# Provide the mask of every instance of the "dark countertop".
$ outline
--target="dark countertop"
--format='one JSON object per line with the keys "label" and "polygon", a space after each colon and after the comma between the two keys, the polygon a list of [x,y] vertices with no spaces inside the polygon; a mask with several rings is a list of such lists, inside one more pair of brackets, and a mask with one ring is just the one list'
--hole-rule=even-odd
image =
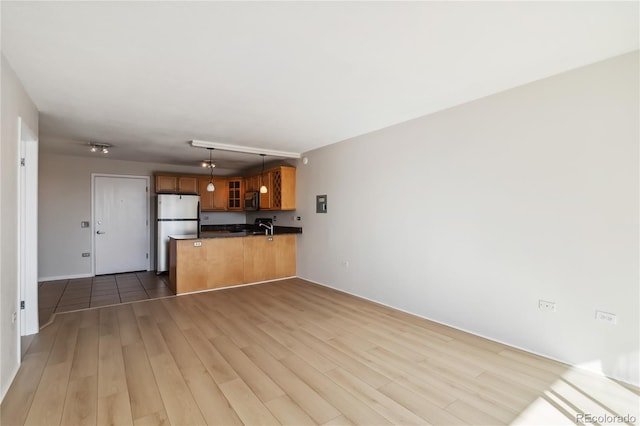
{"label": "dark countertop", "polygon": [[[201,232],[229,232],[234,233],[241,232],[245,232],[249,235],[260,234],[264,234],[266,228],[253,224],[231,224],[227,225],[201,225]],[[274,226],[274,234],[297,233],[302,233],[302,228],[300,227]]]}
{"label": "dark countertop", "polygon": [[[244,232],[202,232],[198,238],[197,234],[177,235],[171,235],[170,238],[176,240],[196,240],[201,239],[224,238],[234,238],[241,237],[254,236],[253,234],[249,234],[243,231]],[[254,235],[256,236],[260,236],[259,234]]]}
{"label": "dark countertop", "polygon": [[[252,236],[265,236],[266,229],[262,227],[257,227],[254,225],[249,225],[240,224],[236,225],[201,225],[202,230],[199,238],[196,234],[180,235],[173,235],[169,237],[178,240],[197,239],[220,238],[228,238]],[[289,234],[302,234],[302,228],[296,227],[274,226],[274,235]]]}

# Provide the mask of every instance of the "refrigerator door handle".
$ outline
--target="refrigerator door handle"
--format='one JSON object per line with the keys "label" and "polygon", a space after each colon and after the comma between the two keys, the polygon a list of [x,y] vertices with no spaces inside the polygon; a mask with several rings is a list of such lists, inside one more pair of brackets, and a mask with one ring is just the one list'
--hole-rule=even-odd
{"label": "refrigerator door handle", "polygon": [[197,206],[197,238],[199,239],[201,235],[201,208],[200,201],[198,201]]}

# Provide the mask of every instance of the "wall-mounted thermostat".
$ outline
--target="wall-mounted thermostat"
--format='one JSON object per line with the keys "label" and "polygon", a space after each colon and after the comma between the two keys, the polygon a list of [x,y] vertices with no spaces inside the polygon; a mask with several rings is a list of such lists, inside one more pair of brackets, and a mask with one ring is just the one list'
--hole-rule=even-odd
{"label": "wall-mounted thermostat", "polygon": [[326,194],[324,195],[317,195],[316,198],[316,213],[327,213],[327,196]]}

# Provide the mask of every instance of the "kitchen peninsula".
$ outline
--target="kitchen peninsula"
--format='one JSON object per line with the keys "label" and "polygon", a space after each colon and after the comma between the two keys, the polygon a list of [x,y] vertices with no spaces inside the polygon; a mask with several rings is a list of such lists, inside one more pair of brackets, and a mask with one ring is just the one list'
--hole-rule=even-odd
{"label": "kitchen peninsula", "polygon": [[276,227],[274,236],[245,231],[233,232],[224,230],[204,232],[200,235],[172,236],[170,240],[169,270],[170,278],[170,285],[175,293],[180,294],[296,276],[296,234],[301,232],[301,228]]}

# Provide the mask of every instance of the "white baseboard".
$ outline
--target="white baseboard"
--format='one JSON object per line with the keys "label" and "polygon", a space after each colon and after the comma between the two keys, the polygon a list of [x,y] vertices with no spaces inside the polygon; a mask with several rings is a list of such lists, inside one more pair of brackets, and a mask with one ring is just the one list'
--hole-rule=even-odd
{"label": "white baseboard", "polygon": [[21,363],[20,361],[15,368],[9,375],[11,378],[11,380],[7,382],[7,384],[6,388],[3,388],[1,392],[0,399],[0,404],[3,400],[16,377],[20,367]]}
{"label": "white baseboard", "polygon": [[599,376],[607,377],[612,379],[621,381],[630,385],[638,387],[640,384],[633,383],[623,378],[608,376],[599,370],[582,365],[573,364],[568,361],[556,358],[540,352],[527,348],[520,347],[516,345],[490,337],[455,326],[412,312],[373,299],[319,282],[299,276],[297,278],[350,295],[409,314],[442,325],[504,345],[513,348],[555,361]]}
{"label": "white baseboard", "polygon": [[38,278],[38,282],[50,281],[54,281],[70,279],[87,278],[92,278],[94,275],[90,273],[85,273],[87,274],[80,274],[66,275],[58,276],[44,277],[40,277]]}

